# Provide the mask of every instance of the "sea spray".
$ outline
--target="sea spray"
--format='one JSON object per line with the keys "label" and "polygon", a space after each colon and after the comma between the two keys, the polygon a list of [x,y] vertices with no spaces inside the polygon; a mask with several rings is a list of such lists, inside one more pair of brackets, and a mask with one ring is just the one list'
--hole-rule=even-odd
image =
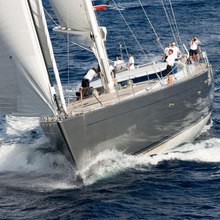
{"label": "sea spray", "polygon": [[113,150],[108,150],[104,151],[97,156],[92,163],[90,163],[87,167],[80,171],[80,174],[82,177],[85,185],[90,185],[98,181],[106,178],[110,178],[122,172],[124,172],[128,169],[134,169],[138,170],[149,169],[153,166],[155,166],[161,162],[166,160],[167,161],[176,160],[187,161],[204,162],[211,163],[220,162],[220,149],[219,147],[220,143],[220,139],[214,138],[208,140],[191,143],[187,143],[178,147],[169,150],[169,151],[159,154],[151,156],[147,156],[143,154],[137,156],[127,155],[117,151]]}

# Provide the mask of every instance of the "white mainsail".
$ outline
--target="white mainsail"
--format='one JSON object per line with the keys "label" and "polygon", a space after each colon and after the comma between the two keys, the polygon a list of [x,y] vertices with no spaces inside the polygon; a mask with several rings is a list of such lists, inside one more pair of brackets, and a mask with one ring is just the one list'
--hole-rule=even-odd
{"label": "white mainsail", "polygon": [[[33,6],[33,2],[37,5],[36,10],[43,6],[37,4],[39,1],[9,0],[0,0],[0,68],[0,78],[1,76],[0,85],[0,112],[4,114],[9,114],[21,116],[48,116],[55,115],[57,110],[53,98],[53,90],[48,75],[46,63],[53,63],[49,60],[50,55],[49,49],[45,56],[43,54],[34,22],[29,3]],[[41,37],[45,36],[45,28],[43,28],[44,22],[38,14],[38,19],[34,20],[41,31]],[[48,48],[47,42],[43,47]]]}

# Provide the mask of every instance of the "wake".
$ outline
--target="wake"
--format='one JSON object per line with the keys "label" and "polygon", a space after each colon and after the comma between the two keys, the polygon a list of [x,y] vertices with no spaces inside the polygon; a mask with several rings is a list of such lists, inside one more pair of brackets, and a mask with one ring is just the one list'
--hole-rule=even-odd
{"label": "wake", "polygon": [[2,127],[2,131],[0,137],[0,174],[1,176],[0,185],[11,184],[11,187],[23,188],[27,188],[40,191],[59,189],[76,188],[79,184],[77,172],[73,168],[69,161],[59,152],[55,150],[53,146],[51,146],[48,140],[43,133],[42,129],[40,127],[38,118],[32,118],[31,120],[27,118],[7,117]]}
{"label": "wake", "polygon": [[165,152],[152,156],[147,156],[143,154],[136,156],[127,155],[117,151],[106,151],[99,154],[92,163],[80,172],[85,184],[89,185],[101,179],[110,177],[115,175],[118,173],[126,171],[126,169],[131,169],[142,170],[146,168],[149,169],[154,166],[163,161],[170,161],[174,160],[189,161],[212,163],[220,163],[220,139],[213,138],[208,140],[185,144],[181,146],[176,147]]}
{"label": "wake", "polygon": [[[6,180],[17,187],[28,187],[39,191],[62,189],[72,189],[93,184],[101,179],[110,178],[119,173],[124,172],[129,169],[149,169],[162,161],[170,161],[174,160],[189,161],[212,163],[220,163],[220,139],[216,138],[211,138],[207,140],[199,140],[179,146],[157,155],[149,156],[143,154],[137,156],[127,155],[121,152],[114,150],[106,150],[95,157],[89,165],[78,171],[75,170],[68,160],[51,146],[47,139],[44,135],[39,125],[39,121],[37,118],[32,120],[13,117],[9,117],[5,122],[3,131],[0,136],[1,145],[0,150],[0,175],[4,176]],[[0,180],[0,184],[4,184],[4,180]],[[18,176],[22,176],[22,179],[17,180]]]}

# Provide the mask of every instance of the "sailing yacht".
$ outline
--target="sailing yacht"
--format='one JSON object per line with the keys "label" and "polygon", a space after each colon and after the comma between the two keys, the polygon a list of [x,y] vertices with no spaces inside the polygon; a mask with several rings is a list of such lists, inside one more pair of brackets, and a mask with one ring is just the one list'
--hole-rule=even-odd
{"label": "sailing yacht", "polygon": [[[59,21],[59,25],[53,29],[58,33],[68,34],[90,46],[96,57],[100,67],[101,79],[96,81],[91,84],[93,88],[99,91],[99,95],[93,94],[88,98],[66,103],[55,59],[41,0],[0,0],[0,4],[5,6],[0,8],[0,17],[1,21],[0,30],[0,73],[1,77],[0,110],[3,114],[30,117],[40,117],[42,129],[51,141],[79,170],[91,163],[98,154],[106,150],[114,149],[129,154],[135,155],[143,153],[147,155],[151,155],[192,140],[199,134],[210,118],[213,98],[212,69],[205,52],[201,52],[204,60],[198,64],[187,64],[187,57],[183,56],[178,62],[174,85],[168,85],[166,78],[158,76],[166,70],[166,64],[153,62],[147,63],[132,70],[123,69],[116,74],[119,86],[115,86],[111,73],[108,56],[105,48],[106,34],[106,27],[99,27],[91,0],[49,0]],[[55,76],[57,88],[55,91],[51,78],[51,71]],[[153,74],[159,77],[151,80],[149,76]]]}

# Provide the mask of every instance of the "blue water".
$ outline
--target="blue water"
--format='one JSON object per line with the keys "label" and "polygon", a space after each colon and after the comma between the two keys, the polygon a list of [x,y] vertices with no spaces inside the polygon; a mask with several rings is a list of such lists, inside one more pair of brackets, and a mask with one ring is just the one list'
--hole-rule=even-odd
{"label": "blue water", "polygon": [[[219,59],[220,39],[220,0],[172,0],[173,6],[180,33],[186,46],[193,35],[198,35],[202,43],[202,48],[206,50],[213,67],[215,82],[215,95],[211,126],[207,126],[203,132],[195,141],[153,157],[139,156],[129,156],[116,151],[103,152],[94,159],[93,163],[81,170],[76,172],[63,155],[56,151],[43,134],[37,118],[32,119],[9,117],[0,117],[0,219],[220,219],[220,106],[220,63]],[[159,60],[162,52],[137,0],[121,0],[119,5],[122,12],[148,57],[145,57],[126,26],[111,1],[109,10],[98,12],[99,23],[108,27],[107,47],[110,59],[120,52],[118,45],[124,41],[129,49],[133,52],[137,63],[142,63],[150,59]],[[71,44],[68,69],[67,45],[63,38],[51,32],[53,21],[48,18],[49,25],[59,70],[67,93],[71,93],[74,87],[81,79],[86,70],[97,63],[92,54]],[[166,45],[168,41],[174,41],[159,0],[141,0],[160,38],[162,44]],[[43,2],[47,10],[51,12],[47,0]],[[78,179],[79,174],[83,180],[83,184]]]}

